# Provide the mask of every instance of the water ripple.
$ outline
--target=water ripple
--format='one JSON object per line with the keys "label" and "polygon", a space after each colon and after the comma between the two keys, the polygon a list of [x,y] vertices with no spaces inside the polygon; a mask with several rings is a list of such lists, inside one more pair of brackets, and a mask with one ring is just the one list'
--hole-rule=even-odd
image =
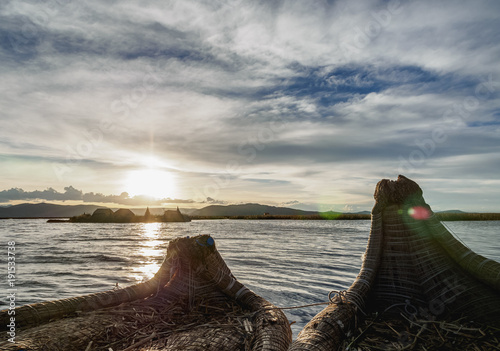
{"label": "water ripple", "polygon": [[[194,221],[189,223],[133,224],[97,224],[87,223],[49,224],[42,220],[0,220],[0,232],[7,233],[7,239],[16,241],[16,267],[18,271],[18,305],[75,296],[111,289],[118,283],[123,287],[151,277],[163,260],[169,240],[176,237],[209,234],[215,238],[217,248],[236,277],[254,291],[278,306],[286,307],[327,301],[329,291],[347,289],[358,274],[370,227],[370,221],[262,221],[228,220]],[[498,260],[500,256],[500,244],[494,239],[500,228],[500,222],[454,222],[448,224],[472,249]],[[295,336],[312,317],[321,310],[322,306],[285,311],[289,320],[297,322],[291,326]]]}

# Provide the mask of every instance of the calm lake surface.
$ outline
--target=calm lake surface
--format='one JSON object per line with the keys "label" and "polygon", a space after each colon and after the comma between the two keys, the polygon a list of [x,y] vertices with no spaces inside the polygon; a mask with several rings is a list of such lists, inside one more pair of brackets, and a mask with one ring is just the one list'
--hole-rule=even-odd
{"label": "calm lake surface", "polygon": [[[16,241],[17,305],[63,298],[112,289],[116,283],[124,287],[152,277],[163,261],[168,241],[175,237],[208,234],[213,236],[219,251],[236,278],[260,295],[280,307],[287,307],[328,301],[329,291],[347,289],[358,274],[370,229],[370,221],[223,220],[195,221],[188,223],[109,224],[85,223],[48,223],[44,220],[0,220],[0,236],[4,253],[0,257],[1,276],[0,291],[7,290],[6,274],[7,241]],[[500,221],[483,221],[479,222],[445,222],[446,226],[471,249],[489,258],[500,261]],[[317,306],[286,311],[288,319],[296,322],[291,326],[295,336],[313,316],[325,306]],[[0,302],[0,309],[6,308],[6,300],[3,296]]]}

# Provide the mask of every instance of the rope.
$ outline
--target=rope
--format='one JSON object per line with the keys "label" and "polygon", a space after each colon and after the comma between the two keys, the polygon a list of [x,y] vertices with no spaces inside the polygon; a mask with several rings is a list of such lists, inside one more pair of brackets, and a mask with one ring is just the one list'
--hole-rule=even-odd
{"label": "rope", "polygon": [[[323,302],[303,305],[286,307],[273,307],[261,309],[262,310],[285,310],[298,309],[310,307],[323,305],[338,304],[344,304],[348,302],[348,300],[346,294],[346,290],[341,291],[337,291],[333,290],[328,295],[329,302]],[[357,304],[353,303],[358,307]],[[334,294],[333,296],[331,295]]]}
{"label": "rope", "polygon": [[[347,301],[346,290],[341,291],[337,291],[333,290],[329,292],[328,297],[329,301],[333,304],[343,304],[347,303]],[[333,296],[331,295],[334,294]]]}
{"label": "rope", "polygon": [[331,303],[329,302],[322,302],[318,303],[310,304],[297,306],[285,307],[274,307],[264,308],[260,310],[286,310],[297,309],[315,306],[324,305],[328,305]]}
{"label": "rope", "polygon": [[440,223],[444,226],[449,233],[463,245],[468,249],[471,251],[472,251],[458,235],[454,232],[451,229],[447,224],[441,221]]}

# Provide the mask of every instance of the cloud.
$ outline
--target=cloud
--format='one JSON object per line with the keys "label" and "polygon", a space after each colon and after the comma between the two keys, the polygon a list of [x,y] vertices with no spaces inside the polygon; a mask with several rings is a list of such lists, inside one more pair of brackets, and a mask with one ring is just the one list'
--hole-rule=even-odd
{"label": "cloud", "polygon": [[138,196],[130,197],[128,193],[124,192],[119,195],[104,195],[100,193],[92,193],[94,192],[85,193],[70,186],[63,189],[66,191],[63,193],[59,192],[52,188],[42,191],[25,191],[22,189],[16,188],[0,191],[0,203],[7,203],[11,201],[28,200],[66,201],[80,201],[88,203],[112,203],[122,205],[137,206],[146,205],[150,206],[177,203],[194,203],[194,200],[172,199],[168,198],[164,199],[157,199],[146,196]]}
{"label": "cloud", "polygon": [[82,192],[76,189],[71,186],[64,188],[65,192],[63,193],[59,192],[52,188],[47,189],[42,191],[37,191],[27,192],[22,189],[16,188],[12,188],[8,190],[0,191],[0,202],[8,202],[12,200],[21,200],[42,199],[51,201],[55,200],[59,201],[76,200],[82,200]]}
{"label": "cloud", "polygon": [[213,205],[225,205],[229,203],[223,200],[217,200],[210,197],[207,197],[205,203],[207,203]]}
{"label": "cloud", "polygon": [[295,205],[300,204],[300,201],[294,200],[292,201],[284,202],[279,205],[279,206],[284,207],[291,206]]}
{"label": "cloud", "polygon": [[[195,198],[192,189],[196,188],[202,200],[223,198],[233,202],[268,198],[278,204],[292,199],[309,204],[329,194],[328,203],[346,203],[370,207],[372,187],[383,174],[397,175],[401,162],[424,151],[424,162],[414,162],[409,176],[437,176],[445,179],[456,174],[449,166],[452,159],[473,154],[477,156],[476,171],[459,167],[469,179],[494,178],[499,165],[483,161],[499,151],[500,99],[500,26],[496,23],[500,7],[490,0],[456,4],[427,1],[355,1],[265,2],[181,0],[143,5],[126,0],[109,7],[97,1],[77,2],[46,2],[27,6],[17,2],[3,3],[0,21],[0,70],[3,84],[9,88],[0,96],[0,154],[14,160],[1,170],[0,187],[58,187],[68,184],[95,191],[81,195],[81,199],[127,203],[145,201],[124,196],[120,181],[127,170],[143,166],[145,156],[152,155],[168,163],[169,170],[179,175],[179,198]],[[435,143],[431,153],[419,148],[439,128],[446,134],[446,141]],[[35,184],[27,156],[46,160],[40,164],[43,177]],[[80,196],[73,192],[61,194],[50,189],[32,196],[63,199]],[[12,189],[1,193],[4,198],[29,196]],[[219,176],[230,186],[212,183]],[[218,191],[205,192],[207,185]],[[338,189],[323,189],[334,184]]]}

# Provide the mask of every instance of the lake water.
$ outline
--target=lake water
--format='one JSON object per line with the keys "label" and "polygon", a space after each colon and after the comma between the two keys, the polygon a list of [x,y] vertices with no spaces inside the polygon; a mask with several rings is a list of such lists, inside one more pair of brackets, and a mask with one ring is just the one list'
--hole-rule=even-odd
{"label": "lake water", "polygon": [[[6,272],[1,272],[0,291],[7,290],[6,273],[7,241],[16,241],[17,305],[63,298],[112,289],[116,283],[124,287],[152,277],[163,261],[168,241],[175,237],[208,234],[213,236],[219,251],[236,278],[258,294],[280,307],[287,307],[328,301],[329,291],[347,289],[358,274],[370,229],[370,221],[366,221],[220,220],[195,221],[188,223],[111,224],[83,223],[48,223],[44,220],[0,220],[0,236],[3,252],[0,256],[0,266]],[[471,249],[489,258],[500,261],[500,221],[484,221],[480,222],[446,222],[445,225]],[[325,306],[317,306],[286,311],[288,319],[296,322],[291,326],[295,336],[312,317]],[[6,308],[6,299],[2,297],[0,309]]]}

